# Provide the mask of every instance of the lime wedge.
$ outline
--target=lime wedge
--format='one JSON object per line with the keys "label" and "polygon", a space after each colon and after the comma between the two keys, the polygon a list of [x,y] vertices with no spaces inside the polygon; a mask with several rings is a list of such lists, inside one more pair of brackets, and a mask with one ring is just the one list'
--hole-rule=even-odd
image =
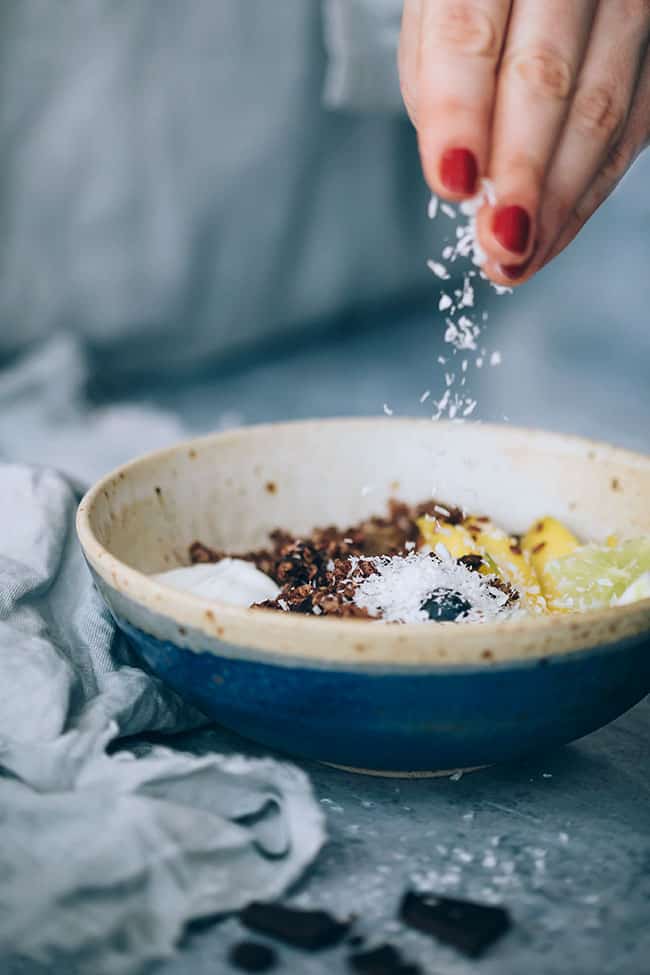
{"label": "lime wedge", "polygon": [[646,598],[650,598],[650,572],[645,572],[629,586],[626,589],[617,601],[617,605],[626,605]]}
{"label": "lime wedge", "polygon": [[546,567],[553,594],[552,603],[554,609],[569,611],[581,611],[606,607],[616,603],[626,590],[645,573],[650,571],[650,536],[622,542],[614,546],[592,544],[581,546],[573,552],[549,562]]}

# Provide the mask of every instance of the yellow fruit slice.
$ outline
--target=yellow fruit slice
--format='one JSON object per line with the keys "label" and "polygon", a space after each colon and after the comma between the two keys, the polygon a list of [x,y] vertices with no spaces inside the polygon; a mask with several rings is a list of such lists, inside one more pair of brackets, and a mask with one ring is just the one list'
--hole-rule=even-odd
{"label": "yellow fruit slice", "polygon": [[522,538],[522,549],[528,553],[531,562],[538,576],[543,592],[547,594],[547,588],[552,581],[545,578],[545,570],[548,563],[555,559],[572,553],[579,545],[578,539],[558,520],[550,516],[546,516],[536,521]]}
{"label": "yellow fruit slice", "polygon": [[453,525],[428,516],[424,516],[417,519],[417,525],[424,544],[429,545],[434,551],[438,544],[443,544],[455,560],[469,554],[480,554],[479,550],[475,544],[469,532],[461,525]]}
{"label": "yellow fruit slice", "polygon": [[551,600],[553,607],[563,611],[581,611],[606,607],[616,602],[633,583],[650,570],[650,536],[620,542],[616,547],[593,544],[581,546],[571,553],[547,563],[545,573],[553,588]]}
{"label": "yellow fruit slice", "polygon": [[520,545],[518,539],[504,532],[490,521],[471,519],[466,519],[465,526],[481,552],[491,559],[496,566],[499,575],[519,591],[528,607],[536,611],[545,611],[546,607],[538,577],[527,554]]}

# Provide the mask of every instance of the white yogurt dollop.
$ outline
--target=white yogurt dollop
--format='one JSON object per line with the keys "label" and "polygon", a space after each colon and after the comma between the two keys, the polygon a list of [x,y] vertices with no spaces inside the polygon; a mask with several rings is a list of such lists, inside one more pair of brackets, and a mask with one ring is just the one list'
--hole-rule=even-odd
{"label": "white yogurt dollop", "polygon": [[156,581],[180,591],[184,591],[203,598],[219,600],[238,606],[245,607],[269,599],[275,599],[281,591],[273,580],[259,570],[251,563],[238,559],[226,558],[217,563],[200,563],[163,572],[150,576]]}

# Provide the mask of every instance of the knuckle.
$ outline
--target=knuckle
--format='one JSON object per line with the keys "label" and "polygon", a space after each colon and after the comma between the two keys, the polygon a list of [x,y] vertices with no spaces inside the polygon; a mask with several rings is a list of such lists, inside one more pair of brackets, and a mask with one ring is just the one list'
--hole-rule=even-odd
{"label": "knuckle", "polygon": [[580,131],[588,135],[592,135],[608,141],[616,138],[622,130],[625,119],[625,114],[611,90],[603,86],[587,88],[578,91],[575,98],[573,109],[573,122]]}
{"label": "knuckle", "polygon": [[577,227],[582,226],[586,222],[593,211],[593,208],[586,198],[574,205],[570,212],[569,224],[570,223]]}
{"label": "knuckle", "polygon": [[650,19],[650,0],[620,0],[620,14],[623,19],[641,20],[642,21]]}
{"label": "knuckle", "polygon": [[552,211],[548,215],[549,221],[554,226],[560,227],[571,217],[575,203],[575,194],[571,195],[566,191],[556,191],[552,203],[552,207],[547,208]]}
{"label": "knuckle", "polygon": [[512,154],[508,160],[507,164],[504,168],[508,175],[509,179],[527,183],[532,188],[538,191],[544,181],[545,170],[541,161],[524,151],[517,151]]}
{"label": "knuckle", "polygon": [[567,99],[573,87],[573,73],[568,61],[555,51],[549,48],[539,48],[516,52],[506,57],[504,67],[519,78],[533,92],[546,98],[562,100]]}
{"label": "knuckle", "polygon": [[606,181],[618,181],[625,173],[633,161],[633,154],[630,148],[624,142],[615,142],[608,150],[601,173]]}
{"label": "knuckle", "polygon": [[453,53],[489,57],[496,59],[498,52],[498,40],[496,28],[490,16],[471,2],[448,2],[442,4],[437,11],[435,29],[438,43],[441,43]]}

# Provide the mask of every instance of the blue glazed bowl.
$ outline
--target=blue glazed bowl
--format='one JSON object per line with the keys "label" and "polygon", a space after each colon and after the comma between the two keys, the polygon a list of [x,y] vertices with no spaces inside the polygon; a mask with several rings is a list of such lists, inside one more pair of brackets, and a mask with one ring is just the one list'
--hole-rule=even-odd
{"label": "blue glazed bowl", "polygon": [[298,533],[332,522],[344,525],[382,510],[391,495],[413,502],[432,496],[486,512],[515,532],[545,513],[561,518],[582,538],[600,540],[614,532],[623,537],[650,533],[650,459],[612,447],[570,437],[507,427],[383,419],[335,420],[253,427],[194,440],[134,461],[105,478],[90,491],[78,509],[78,534],[96,584],[135,651],[151,670],[221,724],[272,748],[364,772],[403,775],[441,774],[503,761],[581,737],[617,717],[650,691],[650,600],[600,611],[486,624],[396,625],[307,617],[240,608],[175,591],[151,579],[149,575],[187,562],[188,547],[195,538],[220,549],[246,551],[265,542],[271,529],[280,526]]}

